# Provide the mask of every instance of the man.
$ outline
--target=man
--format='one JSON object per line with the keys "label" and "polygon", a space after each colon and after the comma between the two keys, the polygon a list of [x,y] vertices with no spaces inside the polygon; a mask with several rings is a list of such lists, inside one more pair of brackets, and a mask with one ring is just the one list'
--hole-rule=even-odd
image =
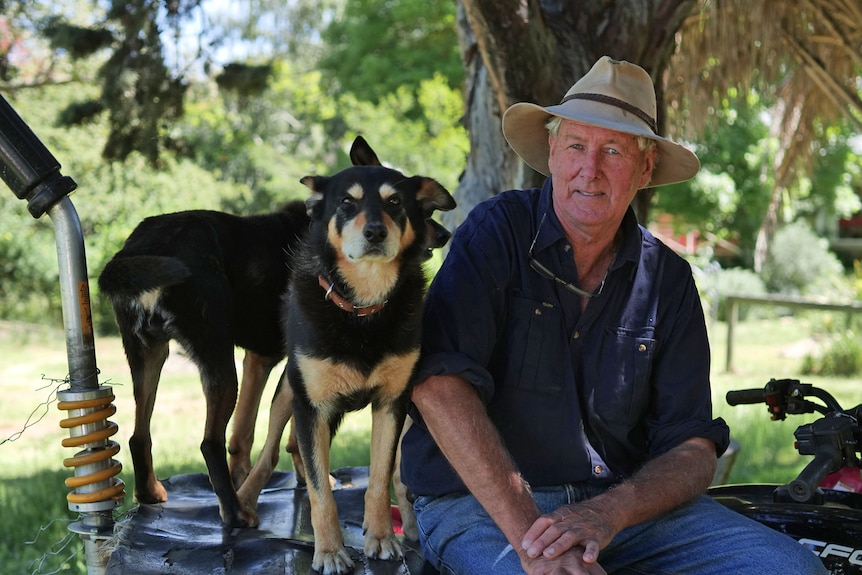
{"label": "man", "polygon": [[545,108],[529,103],[514,104],[503,116],[503,131],[511,147],[531,166],[550,177],[541,189],[507,191],[477,206],[456,232],[449,254],[429,290],[421,361],[413,394],[416,422],[404,438],[402,477],[413,493],[424,554],[441,572],[474,575],[485,573],[698,573],[826,573],[816,556],[790,538],[730,511],[703,495],[729,439],[726,423],[712,416],[709,380],[709,348],[701,305],[689,265],[639,226],[630,205],[638,189],[683,181],[695,176],[700,164],[692,152],[656,134],[655,92],[649,75],[638,66],[604,57],[570,89],[560,105]]}

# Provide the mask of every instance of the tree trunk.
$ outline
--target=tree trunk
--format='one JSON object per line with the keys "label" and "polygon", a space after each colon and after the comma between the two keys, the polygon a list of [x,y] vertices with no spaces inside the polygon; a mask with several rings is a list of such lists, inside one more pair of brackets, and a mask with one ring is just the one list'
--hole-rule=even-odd
{"label": "tree trunk", "polygon": [[[594,62],[604,55],[637,63],[650,73],[656,85],[659,116],[657,120],[662,134],[665,121],[662,78],[675,45],[674,35],[695,4],[695,0],[585,0],[581,2],[557,0],[460,0],[458,10],[459,41],[467,77],[465,92],[465,125],[469,132],[471,149],[466,168],[455,194],[459,208],[447,214],[444,223],[452,230],[477,203],[506,189],[539,186],[544,178],[523,163],[508,147],[501,131],[501,112],[516,101],[529,101],[544,105],[556,104],[575,81],[588,71]],[[636,201],[639,218],[646,222],[651,191],[642,191]]]}

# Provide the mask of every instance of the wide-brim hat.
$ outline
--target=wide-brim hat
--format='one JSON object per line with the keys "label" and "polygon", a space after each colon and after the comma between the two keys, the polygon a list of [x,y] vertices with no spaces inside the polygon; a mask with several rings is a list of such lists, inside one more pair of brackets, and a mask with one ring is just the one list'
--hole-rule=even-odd
{"label": "wide-brim hat", "polygon": [[503,115],[502,127],[505,138],[514,151],[530,166],[546,176],[550,176],[548,131],[545,125],[551,116],[649,138],[657,142],[658,160],[648,186],[662,186],[691,179],[699,170],[700,162],[694,153],[682,146],[658,135],[656,125],[656,100],[654,87],[651,78],[643,68],[629,62],[615,60],[605,56],[596,62],[589,72],[572,86],[558,105],[543,107],[536,104],[524,102],[511,105]]}

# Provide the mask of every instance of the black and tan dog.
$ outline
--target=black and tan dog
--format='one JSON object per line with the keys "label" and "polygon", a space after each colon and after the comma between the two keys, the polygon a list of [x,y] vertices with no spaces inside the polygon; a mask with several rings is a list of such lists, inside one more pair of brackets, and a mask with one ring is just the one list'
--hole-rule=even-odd
{"label": "black and tan dog", "polygon": [[397,442],[400,435],[409,398],[408,382],[419,354],[421,317],[426,281],[421,262],[425,261],[425,219],[435,210],[451,210],[456,202],[438,182],[422,176],[408,177],[395,170],[379,167],[353,167],[331,177],[308,176],[302,180],[313,192],[307,203],[312,224],[298,251],[283,308],[288,357],[286,381],[282,380],[271,409],[269,435],[256,465],[239,491],[240,500],[252,507],[276,460],[284,426],[292,415],[301,461],[295,458],[295,469],[304,471],[309,495],[315,546],[312,568],[327,575],[352,572],[353,563],[344,547],[328,473],[330,442],[345,413],[372,405],[371,463],[365,500],[364,553],[370,558],[393,559],[402,557],[401,547],[393,532],[390,502],[390,485]]}
{"label": "black and tan dog", "polygon": [[[200,370],[207,410],[202,449],[224,523],[252,527],[259,522],[253,509],[240,506],[234,487],[240,485],[251,468],[250,453],[260,397],[270,371],[285,355],[280,319],[280,302],[290,275],[290,260],[311,222],[304,202],[298,201],[273,214],[242,217],[211,211],[199,210],[149,217],[134,230],[123,247],[106,266],[99,278],[100,291],[112,301],[131,371],[136,402],[135,428],[129,445],[135,472],[135,496],[140,503],[164,502],[168,496],[153,471],[150,427],[161,370],[168,356],[170,339],[180,343]],[[361,136],[354,142],[350,156],[355,165],[380,165],[378,158]],[[425,220],[424,239],[427,249],[444,246],[450,233],[430,219]],[[234,346],[245,348],[241,389],[234,413],[238,384],[234,360]],[[231,458],[229,467],[224,452],[226,428],[232,412],[235,420],[229,447]]]}

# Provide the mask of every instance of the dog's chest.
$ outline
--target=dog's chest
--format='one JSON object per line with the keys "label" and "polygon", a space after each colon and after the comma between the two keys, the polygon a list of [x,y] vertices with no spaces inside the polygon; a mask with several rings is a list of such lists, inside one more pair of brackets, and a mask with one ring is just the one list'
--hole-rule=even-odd
{"label": "dog's chest", "polygon": [[391,401],[401,396],[408,384],[411,373],[419,355],[419,349],[402,354],[385,356],[366,373],[347,363],[298,354],[295,359],[302,375],[303,385],[309,400],[316,404],[339,403],[350,398],[362,399],[358,403],[366,404],[370,398]]}

